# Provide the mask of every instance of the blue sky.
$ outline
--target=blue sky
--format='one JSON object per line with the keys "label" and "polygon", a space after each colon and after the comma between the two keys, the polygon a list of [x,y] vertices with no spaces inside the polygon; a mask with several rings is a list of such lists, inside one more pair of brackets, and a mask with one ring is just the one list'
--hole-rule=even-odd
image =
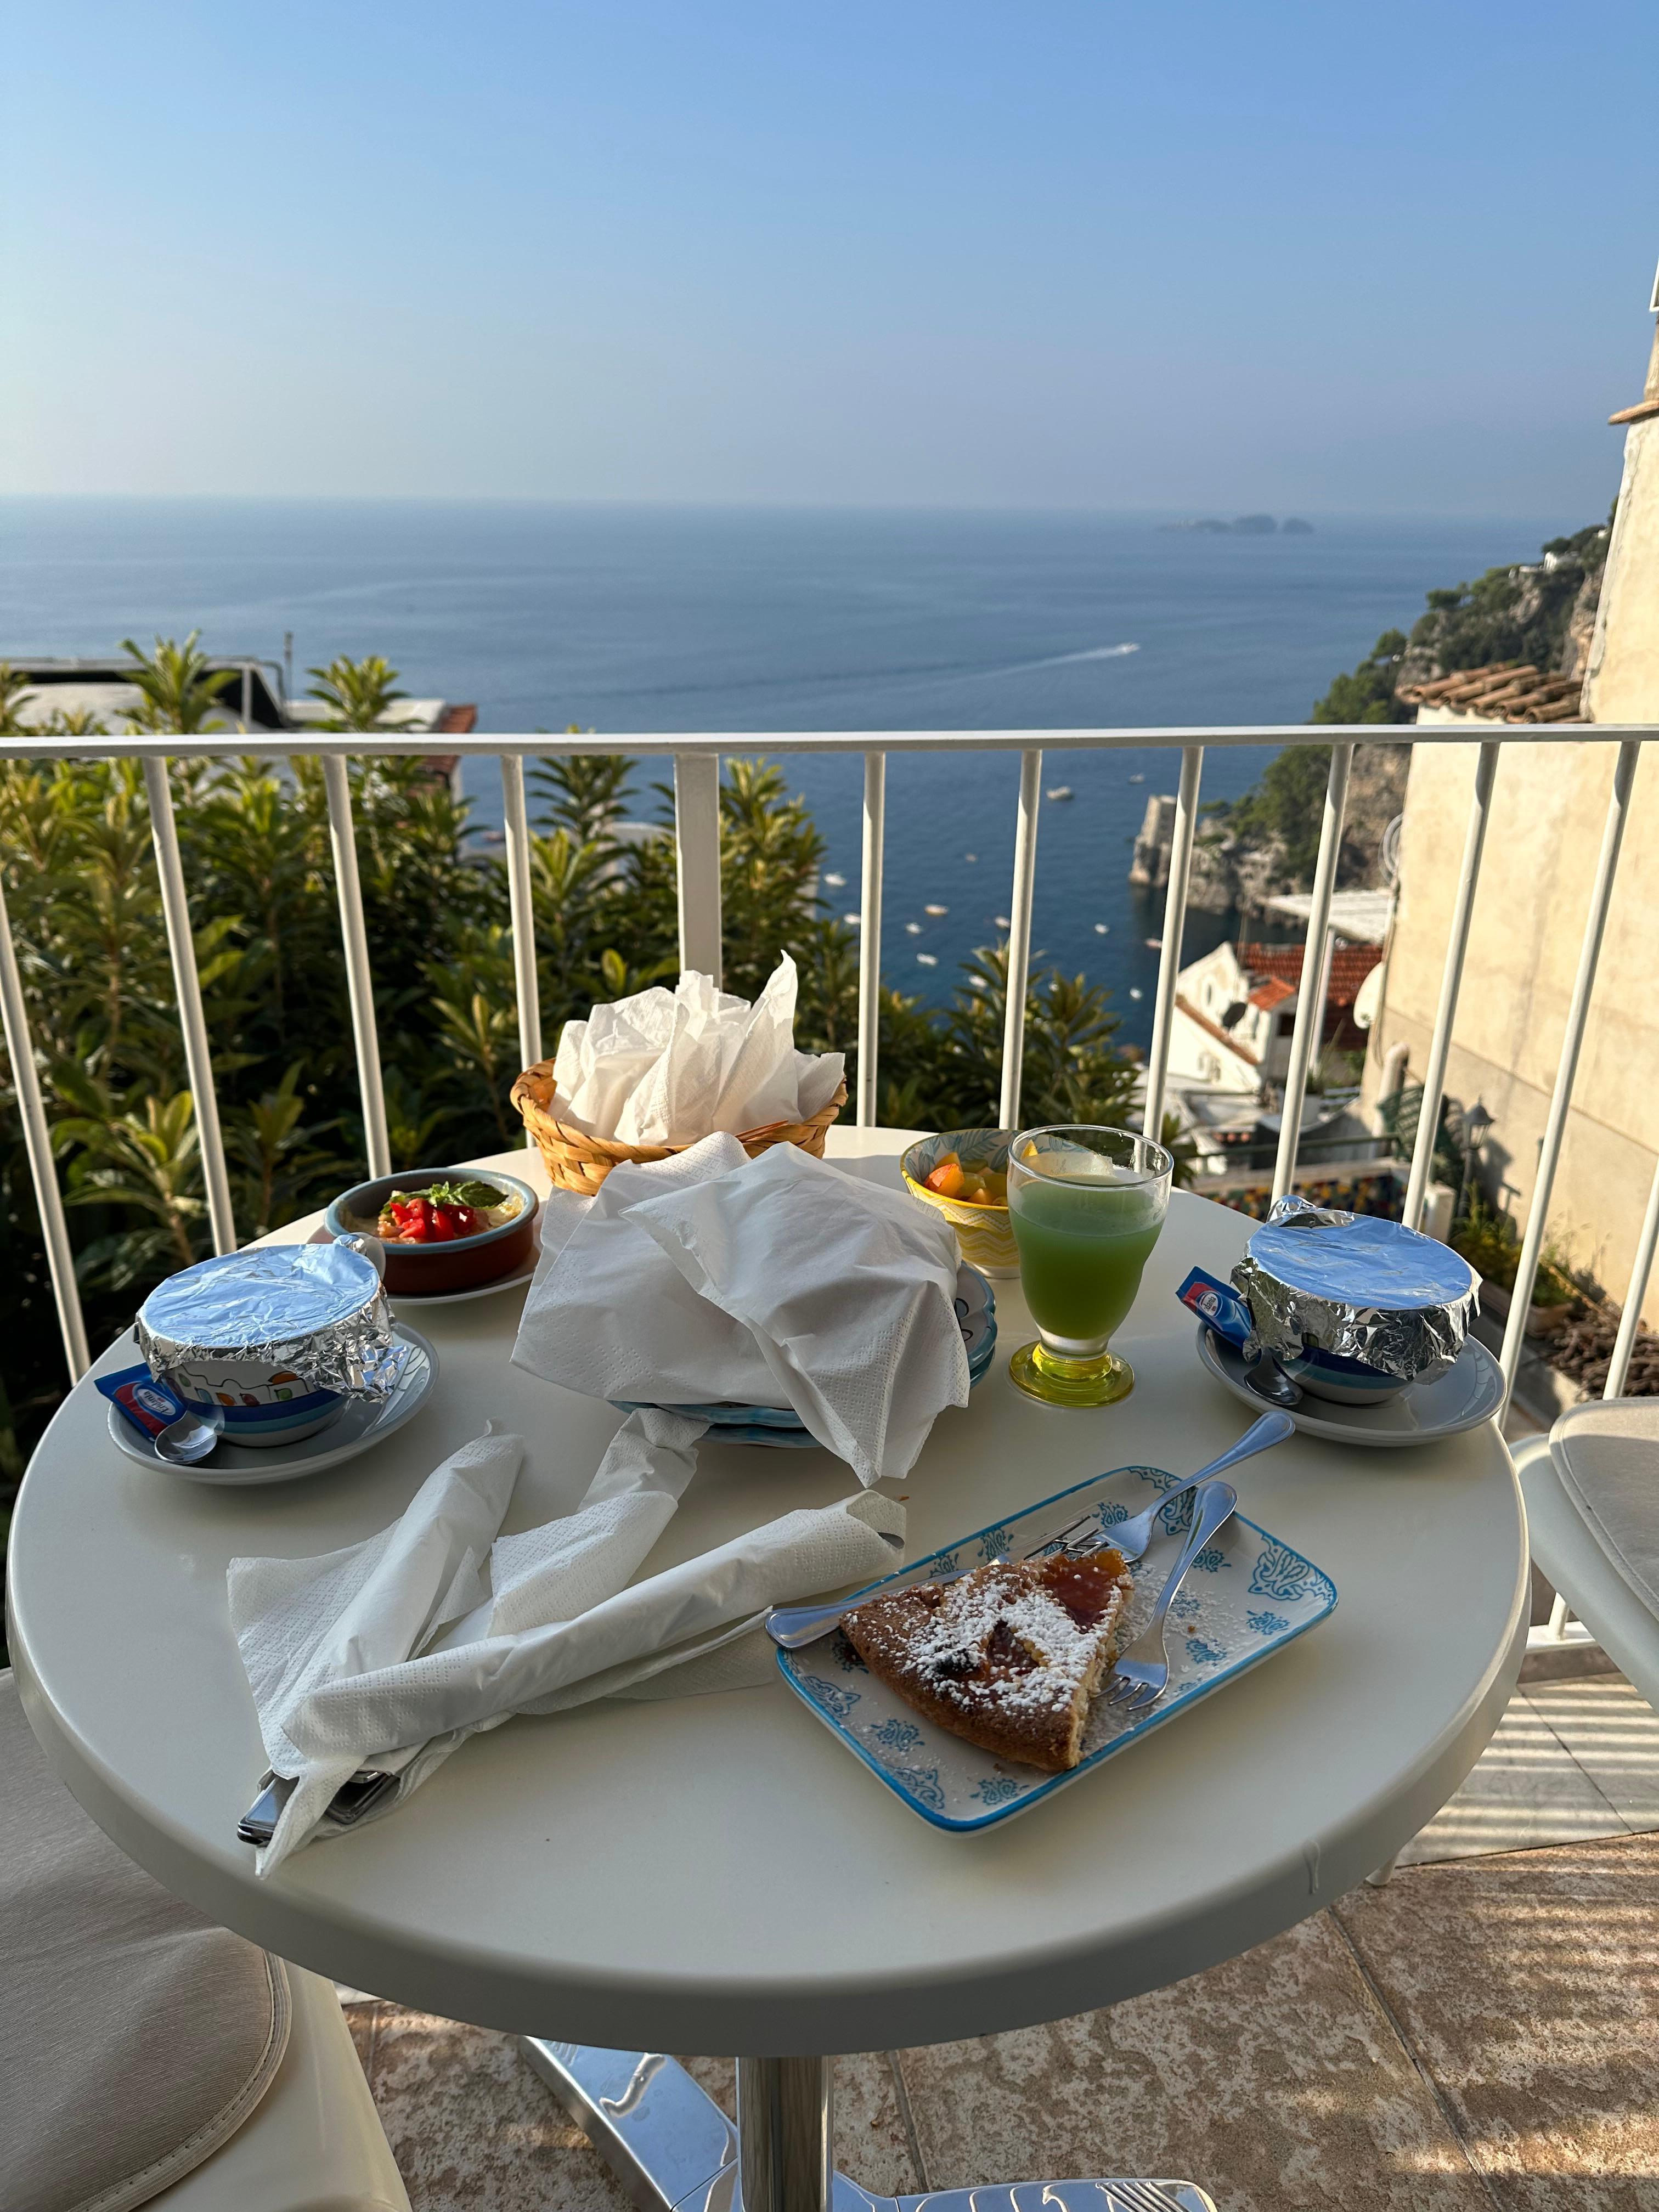
{"label": "blue sky", "polygon": [[1658,247],[1659,8],[1607,0],[1589,20],[1540,0],[1400,5],[889,0],[881,4],[366,4],[38,3],[10,18],[0,161],[0,488],[21,492],[435,495],[640,500],[1600,515],[1616,489],[1619,440],[1604,416],[1638,397],[1652,325],[1644,311]]}

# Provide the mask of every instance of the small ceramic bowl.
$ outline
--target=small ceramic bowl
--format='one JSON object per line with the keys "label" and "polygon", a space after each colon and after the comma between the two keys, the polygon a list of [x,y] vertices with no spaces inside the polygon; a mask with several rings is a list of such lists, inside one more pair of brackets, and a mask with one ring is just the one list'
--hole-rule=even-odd
{"label": "small ceramic bowl", "polygon": [[[1285,1373],[1312,1395],[1337,1403],[1358,1406],[1381,1404],[1398,1396],[1413,1384],[1363,1361],[1326,1351],[1305,1343],[1302,1352],[1282,1357],[1278,1363]],[[1439,1360],[1412,1379],[1419,1382],[1431,1382],[1452,1364],[1447,1360]]]}
{"label": "small ceramic bowl", "polygon": [[532,1256],[539,1198],[529,1184],[497,1169],[449,1168],[404,1172],[366,1182],[341,1194],[327,1210],[324,1225],[335,1240],[356,1232],[362,1223],[374,1224],[393,1190],[413,1194],[441,1182],[482,1181],[520,1199],[521,1210],[511,1218],[471,1237],[443,1243],[419,1243],[385,1241],[385,1287],[390,1297],[411,1298],[477,1288],[523,1270]]}
{"label": "small ceramic bowl", "polygon": [[918,1141],[905,1151],[900,1164],[908,1189],[923,1204],[941,1212],[956,1230],[963,1259],[988,1276],[999,1279],[1017,1278],[1021,1271],[1007,1205],[972,1205],[949,1199],[925,1187],[925,1177],[953,1151],[964,1165],[1006,1171],[1013,1131],[981,1128],[944,1132]]}
{"label": "small ceramic bowl", "polygon": [[[216,1414],[228,1442],[252,1446],[285,1446],[319,1431],[339,1416],[348,1401],[340,1390],[318,1384],[319,1364],[336,1380],[358,1340],[383,1341],[388,1326],[378,1274],[366,1254],[300,1246],[253,1248],[200,1261],[166,1279],[146,1299],[137,1318],[138,1344],[148,1362],[192,1412]],[[295,1367],[265,1355],[277,1343],[297,1362]]]}

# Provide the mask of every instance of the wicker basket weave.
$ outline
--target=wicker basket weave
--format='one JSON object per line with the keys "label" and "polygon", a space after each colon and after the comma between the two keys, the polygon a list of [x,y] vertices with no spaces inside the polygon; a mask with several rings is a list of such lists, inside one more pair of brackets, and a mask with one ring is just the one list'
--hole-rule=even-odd
{"label": "wicker basket weave", "polygon": [[[689,1147],[685,1145],[634,1146],[587,1133],[558,1120],[550,1109],[555,1093],[553,1060],[542,1060],[521,1073],[510,1094],[546,1165],[553,1185],[587,1197],[596,1193],[612,1167],[623,1163],[641,1164],[661,1160]],[[846,1103],[848,1093],[844,1081],[827,1104],[808,1121],[777,1123],[738,1134],[738,1140],[752,1158],[779,1144],[794,1144],[817,1158],[823,1158],[827,1132]]]}

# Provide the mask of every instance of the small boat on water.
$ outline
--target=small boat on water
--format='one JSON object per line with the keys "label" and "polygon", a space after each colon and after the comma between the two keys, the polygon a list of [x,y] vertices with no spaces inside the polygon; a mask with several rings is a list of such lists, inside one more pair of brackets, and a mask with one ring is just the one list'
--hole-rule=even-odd
{"label": "small boat on water", "polygon": [[1006,929],[1012,927],[1010,918],[999,915],[994,918],[994,926],[1000,928]]}
{"label": "small boat on water", "polygon": [[930,903],[925,907],[925,911],[929,916],[942,917],[947,915],[949,910],[945,904]]}
{"label": "small boat on water", "polygon": [[914,921],[905,923],[904,927],[907,933],[915,935],[922,933],[922,926]]}
{"label": "small boat on water", "polygon": [[844,888],[847,879],[843,873],[825,873],[823,880],[827,885],[836,888]]}
{"label": "small boat on water", "polygon": [[1067,801],[1075,798],[1072,787],[1062,785],[1048,788],[1046,793],[1047,799],[1051,802]]}
{"label": "small boat on water", "polygon": [[967,863],[972,864],[976,863],[978,856],[973,853],[969,853],[964,855],[964,859]]}
{"label": "small boat on water", "polygon": [[861,926],[862,914],[856,913],[849,913],[843,915],[842,920],[847,926],[856,927]]}
{"label": "small boat on water", "polygon": [[937,956],[920,952],[916,957],[919,963],[931,968],[939,965]]}
{"label": "small boat on water", "polygon": [[1093,926],[1095,933],[1104,935],[1109,933],[1109,925],[1103,922],[1097,922]]}
{"label": "small boat on water", "polygon": [[1129,995],[1132,1000],[1139,1001],[1142,999],[1143,994],[1139,987],[1131,987]]}
{"label": "small boat on water", "polygon": [[1146,947],[1150,950],[1161,952],[1162,949],[1162,940],[1157,938],[1148,937],[1145,941]]}
{"label": "small boat on water", "polygon": [[1127,781],[1133,785],[1143,784],[1146,779],[1143,773],[1136,773],[1131,775]]}

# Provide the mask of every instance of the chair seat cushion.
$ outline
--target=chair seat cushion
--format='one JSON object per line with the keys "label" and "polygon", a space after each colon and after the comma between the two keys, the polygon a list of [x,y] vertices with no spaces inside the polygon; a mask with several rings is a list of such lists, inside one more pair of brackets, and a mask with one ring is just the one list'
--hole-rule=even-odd
{"label": "chair seat cushion", "polygon": [[1646,1398],[1590,1401],[1568,1410],[1558,1421],[1551,1433],[1550,1451],[1563,1487],[1613,1566],[1649,1610],[1659,1618],[1659,1400]]}
{"label": "chair seat cushion", "polygon": [[289,1991],[283,1964],[174,1899],[106,1838],[49,1770],[23,1716],[12,1675],[0,1673],[0,2212],[125,2212],[167,2188],[228,2139],[258,2104],[282,2061],[289,2028]]}

